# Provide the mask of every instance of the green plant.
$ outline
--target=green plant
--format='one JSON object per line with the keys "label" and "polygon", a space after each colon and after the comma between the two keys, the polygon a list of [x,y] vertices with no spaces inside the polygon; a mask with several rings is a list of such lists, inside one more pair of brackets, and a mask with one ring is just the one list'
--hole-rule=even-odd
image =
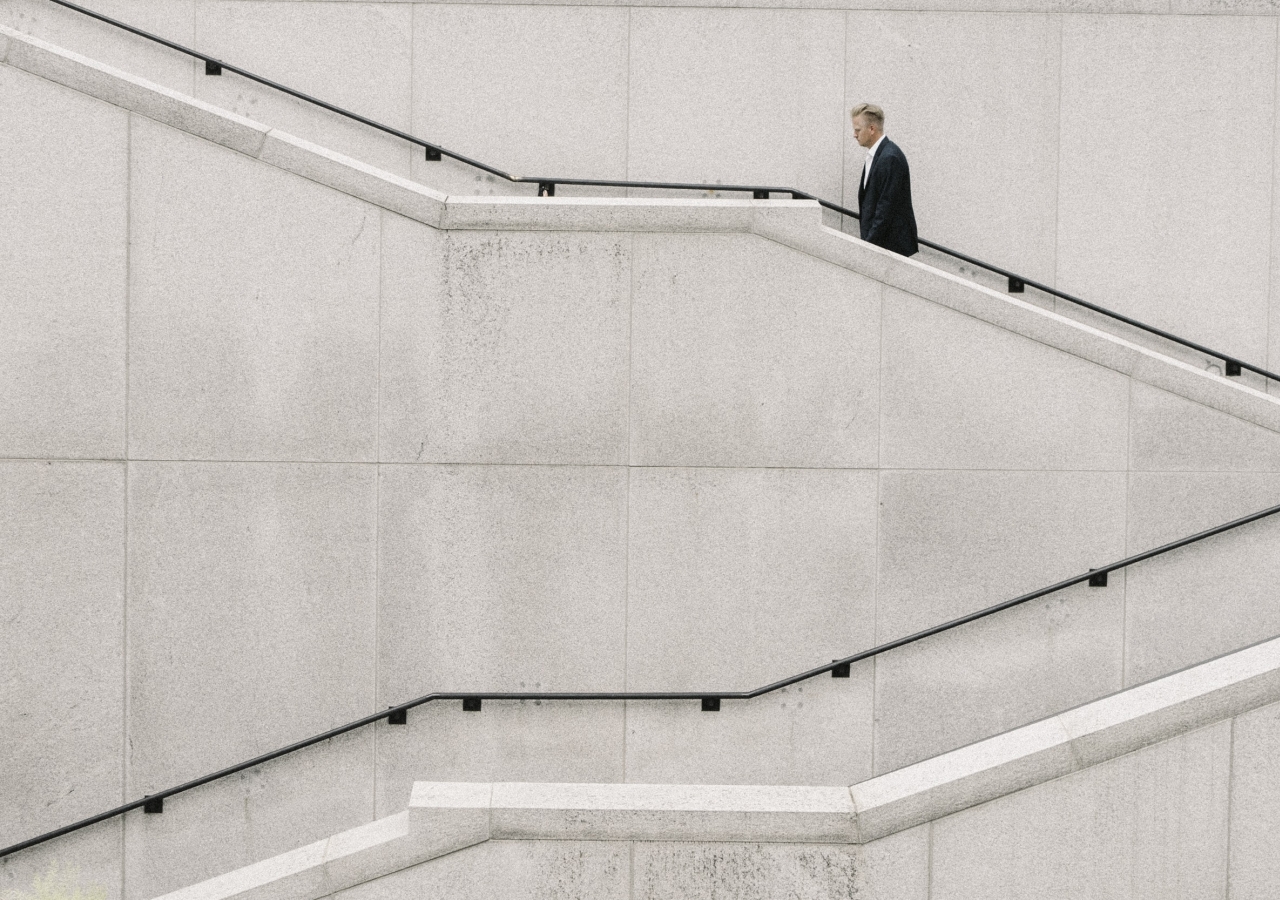
{"label": "green plant", "polygon": [[104,886],[99,885],[81,886],[78,867],[62,867],[55,859],[44,874],[34,876],[30,891],[8,890],[3,895],[3,900],[106,900],[107,892]]}

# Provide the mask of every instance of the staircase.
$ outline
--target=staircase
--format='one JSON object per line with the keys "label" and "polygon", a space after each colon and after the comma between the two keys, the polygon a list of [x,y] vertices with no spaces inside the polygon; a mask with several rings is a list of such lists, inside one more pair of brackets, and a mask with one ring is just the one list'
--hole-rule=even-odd
{"label": "staircase", "polygon": [[[5,693],[4,845],[379,711],[426,691],[742,692],[1279,502],[1280,406],[1264,391],[1034,304],[869,246],[826,226],[812,200],[451,196],[11,29],[0,30],[1,142],[9,331],[0,470],[8,642],[20,653]],[[140,810],[0,860],[6,885],[23,886],[52,859],[72,860],[115,898],[216,890],[205,881],[289,853],[355,828],[354,843],[394,836],[415,782],[616,785],[594,795],[627,811],[625,785],[756,785],[720,812],[750,819],[746,798],[815,785],[881,787],[1015,743],[1068,709],[1098,709],[1279,634],[1273,524],[1268,520],[1075,588],[748,703],[515,701],[433,704],[194,790],[150,815]],[[1224,771],[1267,788],[1268,694],[1145,735],[1104,760],[1088,758],[962,805],[939,806],[901,830],[842,843],[808,832],[802,849],[724,829],[686,848],[624,829],[615,841],[506,834],[417,868],[367,869],[453,896],[506,890],[503,872],[543,894],[606,896],[624,881],[647,896],[699,894],[698,872],[730,873],[717,889],[734,896],[907,891],[923,877],[937,896],[1012,896],[1037,877],[1076,897],[1131,877],[1132,896],[1202,896],[1226,871],[1267,884],[1265,813],[1232,826],[1234,856],[1202,856],[1224,830]],[[1099,887],[1076,891],[1050,845],[1078,847]],[[1182,847],[1163,856],[1111,854],[1135,833],[1140,847]],[[1079,831],[1054,813],[1064,803],[1100,826]],[[1172,841],[1184,800],[1207,812]],[[1235,732],[1251,735],[1234,770]],[[966,854],[987,868],[946,868]]]}

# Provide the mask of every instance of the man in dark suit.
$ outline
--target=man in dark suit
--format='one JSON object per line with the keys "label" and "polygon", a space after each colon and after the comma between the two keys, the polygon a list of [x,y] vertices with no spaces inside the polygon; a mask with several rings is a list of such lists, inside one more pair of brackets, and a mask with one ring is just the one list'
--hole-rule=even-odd
{"label": "man in dark suit", "polygon": [[884,136],[884,112],[879,106],[863,103],[850,110],[856,141],[868,151],[861,177],[858,194],[861,239],[905,256],[911,256],[918,251],[917,232],[911,197],[909,169],[905,156],[897,145]]}

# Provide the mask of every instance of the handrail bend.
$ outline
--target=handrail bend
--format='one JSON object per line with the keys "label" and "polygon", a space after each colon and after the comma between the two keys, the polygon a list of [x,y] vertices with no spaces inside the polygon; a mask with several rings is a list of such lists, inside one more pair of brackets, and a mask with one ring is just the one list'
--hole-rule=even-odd
{"label": "handrail bend", "polygon": [[[69,0],[49,0],[56,4],[205,62],[207,75],[227,71],[423,148],[429,161],[447,157],[513,183],[538,184],[539,196],[554,196],[556,184],[583,186],[651,189],[749,192],[757,199],[766,199],[773,193],[788,194],[794,199],[814,200],[824,208],[855,219],[861,218],[857,212],[795,188],[758,185],[647,182],[515,175],[314,97],[203,53],[81,6]],[[1236,376],[1245,370],[1279,382],[1280,376],[1255,365],[1119,313],[921,237],[920,244],[1008,279],[1011,291],[1027,286],[1223,362],[1226,376]]]}
{"label": "handrail bend", "polygon": [[748,691],[616,692],[435,692],[408,701],[239,763],[10,846],[0,850],[0,858],[154,803],[276,759],[379,721],[398,718],[402,725],[408,710],[436,700],[462,700],[465,708],[483,701],[551,700],[602,701],[649,701],[702,700],[704,710],[718,710],[720,700],[751,700],[828,672],[843,670],[846,674],[850,665],[917,642],[1092,579],[1104,579],[1107,574],[1279,513],[1279,504],[1214,527],[1117,561],[926,629],[867,649]]}

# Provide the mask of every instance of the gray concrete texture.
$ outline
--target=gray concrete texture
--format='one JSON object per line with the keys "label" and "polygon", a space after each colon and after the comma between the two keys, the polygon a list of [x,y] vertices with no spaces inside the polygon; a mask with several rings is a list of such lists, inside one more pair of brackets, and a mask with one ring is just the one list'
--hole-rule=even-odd
{"label": "gray concrete texture", "polygon": [[462,900],[487,900],[498,897],[525,900],[553,897],[569,900],[631,900],[630,844],[626,842],[593,841],[547,842],[531,849],[528,843],[515,841],[486,841],[482,845],[334,894],[335,900],[405,900],[422,897],[447,897]]}
{"label": "gray concrete texture", "polygon": [[1185,898],[1224,897],[1227,878],[1227,832],[1232,722],[1224,722],[957,814],[932,824],[931,898],[1097,897],[1138,898]]}
{"label": "gray concrete texture", "polygon": [[[1,401],[4,463],[4,636],[38,635],[44,652],[0,681],[17,724],[19,764],[1,775],[3,795],[41,797],[5,808],[0,831],[16,839],[440,687],[729,689],[753,686],[1277,501],[1277,434],[756,236],[430,230],[349,195],[5,66],[0,73],[18,103],[0,104],[0,172],[35,172],[35,185],[16,188],[30,219],[5,218],[7,262],[32,287],[5,296],[0,342],[20,336],[19,391]],[[125,897],[147,897],[396,810],[414,778],[848,784],[1277,633],[1273,523],[1239,533],[893,656],[712,716],[692,705],[491,704],[478,716],[445,704],[192,795],[161,817],[132,813],[124,827]],[[43,142],[32,137],[34,106],[60,111]],[[87,161],[50,151],[59,142],[96,149]],[[73,720],[42,720],[46,706],[77,710]]]}
{"label": "gray concrete texture", "polygon": [[1232,735],[1232,787],[1230,817],[1230,896],[1236,900],[1257,900],[1280,893],[1280,833],[1269,818],[1280,799],[1280,769],[1275,748],[1280,738],[1280,705],[1271,705],[1236,718]]}
{"label": "gray concrete texture", "polygon": [[867,846],[725,842],[535,841],[493,840],[335,894],[335,900],[369,900],[375,898],[447,897],[464,899],[560,897],[566,900],[656,900],[693,897],[771,900],[784,897],[808,900],[834,900],[853,896],[873,900],[924,900],[927,896],[928,827],[902,833]]}
{"label": "gray concrete texture", "polygon": [[254,459],[371,461],[376,458],[377,417],[380,214],[370,205],[137,116],[131,128],[129,410],[130,456],[154,459]]}
{"label": "gray concrete texture", "polygon": [[[408,130],[511,173],[601,179],[767,183],[794,186],[854,207],[863,154],[850,133],[846,110],[867,99],[889,110],[889,132],[909,153],[921,232],[935,240],[1275,370],[1280,348],[1269,324],[1279,303],[1280,227],[1272,198],[1280,172],[1276,0],[949,0],[884,3],[867,0],[669,0],[639,7],[619,2],[415,3],[408,0],[91,0],[91,6],[397,128]],[[534,191],[449,160],[431,163],[405,143],[233,76],[206,77],[200,65],[40,0],[1,0],[0,21],[452,194],[530,194]],[[1212,140],[1185,122],[1188,110],[1213,110]],[[620,194],[620,189],[560,187],[561,195]],[[1211,164],[1200,165],[1214,146],[1233,148]]]}
{"label": "gray concrete texture", "polygon": [[[0,110],[6,125],[0,133],[0,189],[6,199],[0,208],[0,320],[0,382],[6,386],[0,393],[0,453],[7,457],[120,458],[124,456],[128,149],[128,113],[6,66],[0,70]],[[76,147],[88,135],[99,145],[94,153],[50,153],[52,147]]]}
{"label": "gray concrete texture", "polygon": [[633,465],[776,466],[827,468],[874,468],[879,452],[880,286],[872,280],[835,265],[817,263],[784,247],[745,236],[702,235],[637,235],[633,246],[631,324],[631,461]]}
{"label": "gray concrete texture", "polygon": [[[1229,863],[1250,877],[1269,854],[1264,809],[1273,799],[1270,744],[1280,688],[1280,641],[1278,637],[850,787],[623,783],[414,782],[408,809],[166,895],[163,900],[312,900],[380,878],[393,887],[451,893],[440,881],[467,879],[466,891],[489,889],[496,855],[504,878],[513,869],[537,879],[548,859],[559,869],[556,896],[579,896],[579,880],[592,865],[585,856],[569,852],[575,842],[629,842],[630,883],[665,895],[916,896],[934,880],[936,859],[948,874],[996,888],[1000,896],[1039,880],[1042,893],[1097,895],[1088,879],[1073,878],[1071,868],[1102,870],[1101,886],[1138,884],[1138,895],[1202,896],[1224,870],[1231,815],[1222,816],[1223,793],[1249,792],[1241,847]],[[963,858],[946,859],[945,839],[963,831]],[[501,846],[468,854],[453,853],[488,841]],[[936,855],[931,834],[939,828],[945,833]],[[421,865],[449,853],[444,866]],[[1026,880],[1025,871],[1038,863],[1043,870]]]}
{"label": "gray concrete texture", "polygon": [[[731,897],[904,900],[908,898],[1184,898],[1273,896],[1278,886],[1273,822],[1279,771],[1274,754],[1280,707],[1271,703],[1200,727],[1186,722],[1155,743],[1145,740],[1085,765],[1071,758],[1065,775],[1034,778],[947,813],[945,803],[920,825],[857,844],[851,826],[855,802],[860,823],[870,797],[838,787],[766,788],[575,784],[417,784],[414,789],[409,826],[424,835],[469,834],[464,850],[420,863],[370,853],[361,884],[334,895],[349,900],[375,896]],[[311,878],[281,857],[263,865],[279,879],[263,894],[255,870],[243,870],[172,896],[172,900],[322,896]],[[947,760],[982,749],[976,746],[938,758],[935,776],[962,780],[966,762]],[[1141,689],[1106,700],[1103,705],[1145,704]],[[387,837],[398,833],[391,818],[376,824]],[[1012,758],[987,761],[1000,768],[1021,765]],[[310,868],[323,866],[321,854],[312,854]],[[1203,669],[1236,663],[1227,657]],[[1196,679],[1192,670],[1170,680]]]}
{"label": "gray concrete texture", "polygon": [[451,463],[533,463],[619,465],[627,462],[631,236],[571,233],[441,232],[399,217],[388,217],[384,245],[381,364],[384,460]]}

